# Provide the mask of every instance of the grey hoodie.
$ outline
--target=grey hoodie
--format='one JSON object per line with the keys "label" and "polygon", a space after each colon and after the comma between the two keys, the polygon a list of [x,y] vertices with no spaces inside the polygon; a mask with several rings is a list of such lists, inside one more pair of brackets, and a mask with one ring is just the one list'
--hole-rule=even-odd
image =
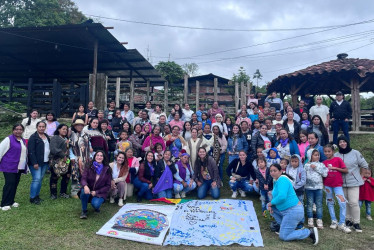
{"label": "grey hoodie", "polygon": [[[302,164],[301,159],[299,155],[298,155],[295,154],[290,157],[292,158],[293,156],[297,156],[297,157],[299,161],[299,165],[297,169],[297,174],[296,179],[293,184],[295,191],[297,195],[300,195],[304,193],[304,186],[306,183],[306,173]],[[293,168],[290,163],[287,167],[286,170],[286,174],[289,174],[290,169]],[[290,160],[291,163],[291,159]]]}
{"label": "grey hoodie", "polygon": [[360,152],[356,150],[352,149],[349,153],[345,154],[342,154],[338,152],[333,155],[336,157],[338,157],[342,159],[348,169],[348,173],[347,174],[343,174],[343,187],[355,187],[360,186],[364,184],[363,180],[360,174],[360,168],[364,168],[366,169],[368,168],[368,164]]}

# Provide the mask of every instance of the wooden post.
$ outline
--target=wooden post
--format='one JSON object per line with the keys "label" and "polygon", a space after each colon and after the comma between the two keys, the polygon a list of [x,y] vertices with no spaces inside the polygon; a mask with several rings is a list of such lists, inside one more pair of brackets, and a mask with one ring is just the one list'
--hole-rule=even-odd
{"label": "wooden post", "polygon": [[296,107],[297,105],[298,98],[297,97],[296,85],[294,84],[292,84],[290,91],[291,96],[292,100],[292,107]]}
{"label": "wooden post", "polygon": [[135,84],[133,79],[132,81],[131,79],[130,86],[130,110],[134,110],[134,84]]}
{"label": "wooden post", "polygon": [[237,82],[235,82],[235,98],[234,96],[235,102],[235,115],[236,113],[239,108],[238,109],[239,103],[239,83]]}
{"label": "wooden post", "polygon": [[218,79],[216,78],[214,78],[214,102],[218,101]]}
{"label": "wooden post", "polygon": [[196,81],[196,102],[195,100],[196,106],[196,111],[199,110],[199,98],[200,86],[199,81]]}
{"label": "wooden post", "polygon": [[107,85],[108,77],[103,73],[98,73],[96,79],[96,86],[95,101],[96,99],[95,106],[96,106],[98,110],[105,110],[107,107]]}
{"label": "wooden post", "polygon": [[241,86],[240,89],[241,93],[240,98],[240,106],[245,105],[246,103],[246,94],[244,82],[241,82]]}
{"label": "wooden post", "polygon": [[92,74],[89,74],[89,101],[93,101],[95,99],[96,85],[96,75]]}
{"label": "wooden post", "polygon": [[148,101],[152,100],[150,98],[150,82],[148,79],[147,84],[147,101]]}
{"label": "wooden post", "polygon": [[52,103],[52,108],[56,115],[56,117],[59,117],[61,112],[61,91],[59,81],[58,83],[57,79],[53,79],[53,86]]}
{"label": "wooden post", "polygon": [[247,82],[246,85],[247,83],[247,89],[246,94],[249,95],[250,95],[251,91],[251,82]]}
{"label": "wooden post", "polygon": [[97,75],[97,66],[98,48],[98,42],[99,41],[95,40],[94,45],[93,66],[93,70],[92,79],[90,82],[90,97],[91,101],[92,101],[96,104],[95,102],[96,94],[95,95],[96,91]]}
{"label": "wooden post", "polygon": [[167,115],[168,109],[168,81],[165,81],[164,88],[164,110]]}
{"label": "wooden post", "polygon": [[119,108],[121,107],[119,107],[120,103],[120,93],[121,79],[122,78],[118,77],[116,79],[116,92],[115,97],[116,107]]}
{"label": "wooden post", "polygon": [[32,107],[31,102],[32,104],[32,94],[33,96],[32,89],[33,80],[34,79],[30,78],[28,80],[28,89],[27,102],[28,116],[30,111],[31,111]]}
{"label": "wooden post", "polygon": [[13,100],[13,92],[14,82],[11,80],[9,83],[9,102],[12,102]]}
{"label": "wooden post", "polygon": [[184,104],[187,103],[188,103],[188,76],[186,73],[184,76]]}
{"label": "wooden post", "polygon": [[361,115],[360,104],[359,85],[359,80],[356,78],[352,78],[351,81],[351,86],[352,114],[352,130],[355,131],[359,131],[359,127],[361,126]]}

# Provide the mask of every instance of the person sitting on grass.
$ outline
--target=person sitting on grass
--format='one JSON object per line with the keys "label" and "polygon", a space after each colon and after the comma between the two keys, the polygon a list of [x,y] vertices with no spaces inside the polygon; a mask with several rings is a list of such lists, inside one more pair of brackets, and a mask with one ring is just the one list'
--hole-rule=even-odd
{"label": "person sitting on grass", "polygon": [[109,164],[112,170],[112,183],[111,188],[110,203],[114,203],[115,201],[116,196],[118,196],[118,206],[122,207],[124,204],[125,199],[126,201],[127,188],[126,179],[129,173],[129,170],[127,160],[124,152],[119,152],[114,162]]}
{"label": "person sitting on grass", "polygon": [[100,212],[100,208],[108,194],[111,188],[112,173],[111,169],[108,165],[106,155],[102,150],[98,150],[95,154],[93,158],[94,160],[89,168],[86,168],[82,176],[81,183],[83,187],[80,192],[80,196],[82,208],[82,211],[80,217],[82,219],[87,219],[87,208],[89,201],[96,212]]}
{"label": "person sitting on grass", "polygon": [[279,226],[279,238],[284,241],[302,240],[309,237],[313,240],[313,244],[317,245],[319,241],[318,229],[316,227],[309,229],[306,228],[302,229],[296,229],[296,227],[304,217],[304,208],[302,204],[299,200],[295,192],[292,182],[292,177],[283,173],[280,164],[274,164],[270,166],[270,174],[274,180],[274,185],[272,193],[272,200],[268,204],[268,210],[274,218]]}
{"label": "person sitting on grass", "polygon": [[187,193],[191,191],[196,188],[196,183],[192,178],[194,173],[189,163],[189,154],[185,153],[184,152],[181,156],[179,161],[175,164],[176,172],[173,176],[174,176],[174,181],[173,185],[175,196],[175,198],[185,198]]}
{"label": "person sitting on grass", "polygon": [[153,197],[152,190],[156,181],[155,179],[155,175],[156,163],[152,151],[148,151],[145,155],[145,156],[139,167],[139,172],[137,176],[133,181],[134,185],[138,190],[137,195],[137,202],[141,202],[143,197],[144,198],[150,201]]}

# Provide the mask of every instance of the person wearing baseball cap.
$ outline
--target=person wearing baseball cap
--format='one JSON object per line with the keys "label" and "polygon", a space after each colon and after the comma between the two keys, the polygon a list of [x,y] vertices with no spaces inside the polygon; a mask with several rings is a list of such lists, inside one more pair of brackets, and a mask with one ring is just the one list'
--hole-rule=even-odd
{"label": "person wearing baseball cap", "polygon": [[330,115],[332,123],[333,133],[333,143],[337,145],[338,139],[338,135],[340,128],[342,129],[344,134],[349,141],[349,120],[352,116],[352,109],[350,104],[348,101],[344,100],[344,96],[342,92],[338,91],[336,94],[336,100],[331,104],[330,109]]}

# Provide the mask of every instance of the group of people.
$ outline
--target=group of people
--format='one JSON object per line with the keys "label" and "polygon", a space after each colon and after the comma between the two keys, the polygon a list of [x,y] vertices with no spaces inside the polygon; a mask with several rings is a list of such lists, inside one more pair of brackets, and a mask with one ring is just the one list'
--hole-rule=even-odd
{"label": "group of people", "polygon": [[[205,110],[205,105],[200,105],[195,113],[187,103],[182,107],[177,103],[167,116],[160,105],[147,102],[145,108],[139,111],[137,117],[126,102],[119,110],[113,100],[106,110],[95,110],[93,102],[89,102],[87,107],[81,104],[73,116],[71,126],[58,123],[53,112],[47,113],[44,121],[39,119],[38,111],[32,110],[29,117],[13,127],[13,133],[0,143],[0,170],[4,173],[5,181],[1,205],[3,211],[19,205],[14,200],[21,173],[31,172],[30,203],[39,204],[43,201],[39,196],[43,178],[48,168],[50,172],[50,199],[57,199],[57,183],[61,176],[60,198],[79,197],[82,204],[81,218],[86,219],[89,202],[97,213],[105,200],[123,206],[127,198],[136,195],[137,200],[159,198],[184,198],[195,189],[200,200],[209,194],[215,199],[219,199],[225,171],[229,179],[227,183],[232,191],[232,198],[245,197],[247,192],[259,193],[262,204],[262,214],[267,217],[269,210],[275,221],[273,227],[284,241],[310,237],[318,243],[318,228],[322,230],[322,202],[324,190],[331,219],[330,228],[337,228],[347,233],[351,232],[351,228],[358,232],[362,231],[360,224],[360,206],[365,202],[367,218],[371,220],[370,211],[371,201],[374,201],[373,180],[367,163],[359,152],[349,147],[348,121],[352,112],[348,103],[338,91],[336,99],[329,108],[322,104],[322,96],[315,99],[305,98],[294,109],[287,101],[283,102],[275,92],[265,98],[255,98],[253,94],[249,95],[248,105],[244,105],[231,118],[215,101],[210,109]],[[336,153],[333,145],[329,143],[329,131],[330,121],[334,132],[334,143],[340,149]],[[309,229],[295,230],[304,224],[304,195],[306,199],[306,212]],[[340,208],[339,220],[335,217],[334,206],[335,196]],[[339,128],[343,128],[344,136],[338,137]],[[224,172],[223,166],[227,156],[228,164]],[[67,188],[71,179],[71,191],[69,195]],[[313,226],[315,215],[317,227]]]}

